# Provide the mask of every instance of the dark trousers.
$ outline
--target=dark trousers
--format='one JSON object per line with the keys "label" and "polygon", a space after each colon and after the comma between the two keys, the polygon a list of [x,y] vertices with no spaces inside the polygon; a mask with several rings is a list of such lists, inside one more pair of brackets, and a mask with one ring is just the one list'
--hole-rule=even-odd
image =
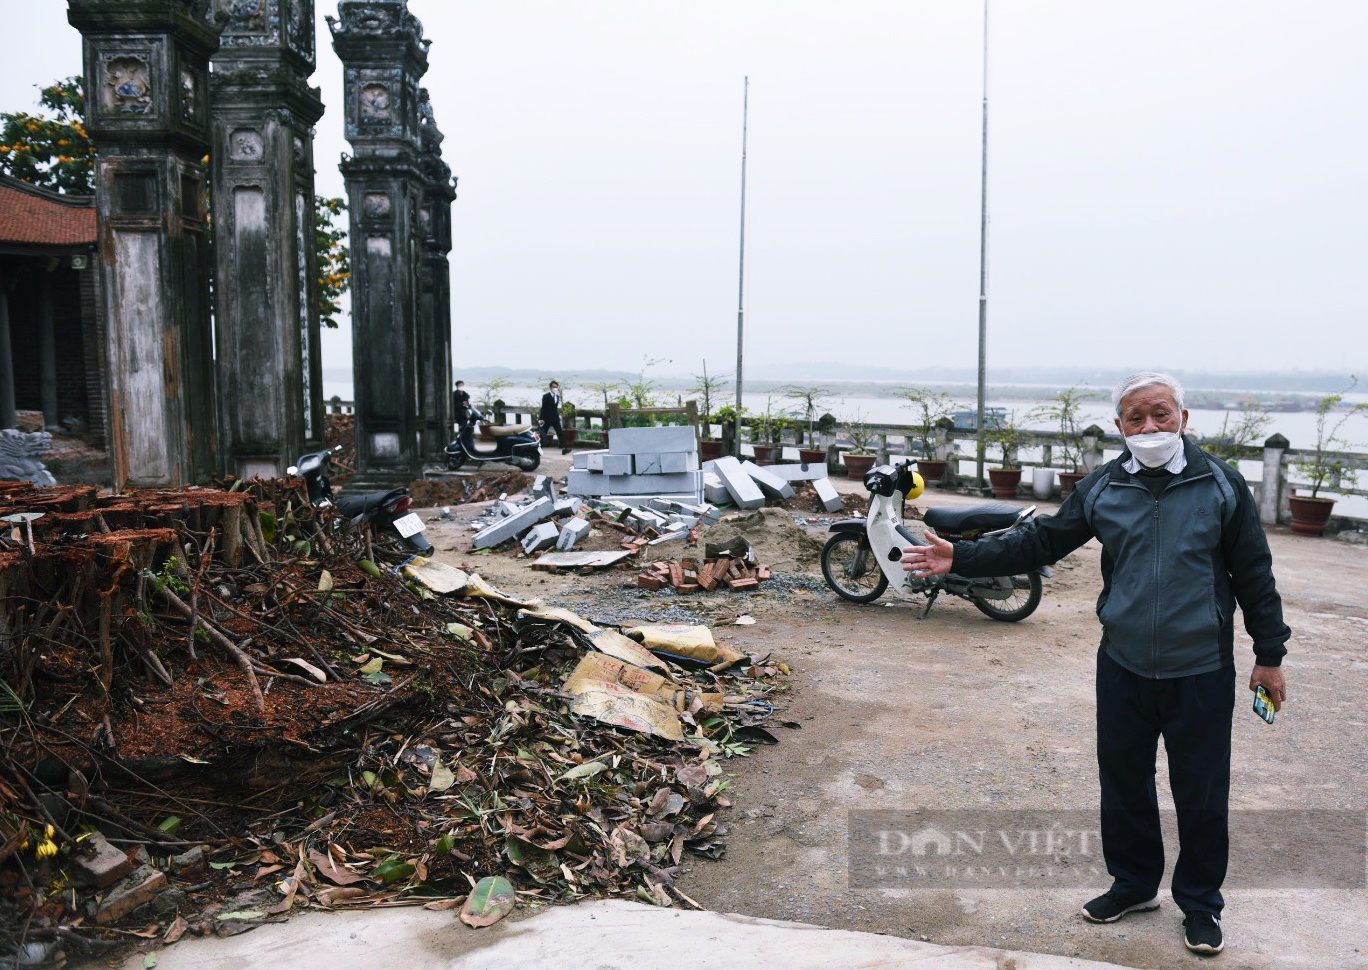
{"label": "dark trousers", "polygon": [[549,421],[543,418],[541,422],[541,434],[544,440],[549,438],[550,432],[554,429],[556,436],[557,446],[563,450],[567,447],[565,443],[565,436],[561,424],[561,420],[558,414],[553,420]]}
{"label": "dark trousers", "polygon": [[1233,665],[1203,674],[1169,679],[1152,679],[1133,674],[1099,651],[1097,675],[1097,750],[1101,787],[1101,830],[1104,858],[1116,892],[1125,899],[1149,899],[1157,894],[1164,870],[1164,853],[1155,780],[1158,739],[1163,736],[1178,824],[1180,848],[1171,883],[1173,899],[1183,912],[1203,911],[1219,915],[1224,905],[1220,889],[1227,871],[1230,764],[1235,671]]}

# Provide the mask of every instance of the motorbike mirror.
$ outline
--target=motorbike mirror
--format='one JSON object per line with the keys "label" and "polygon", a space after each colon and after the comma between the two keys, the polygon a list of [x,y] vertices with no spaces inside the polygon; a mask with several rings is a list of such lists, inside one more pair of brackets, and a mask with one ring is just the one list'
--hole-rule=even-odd
{"label": "motorbike mirror", "polygon": [[299,471],[297,466],[292,465],[287,467],[286,472],[287,475],[294,476],[298,475]]}

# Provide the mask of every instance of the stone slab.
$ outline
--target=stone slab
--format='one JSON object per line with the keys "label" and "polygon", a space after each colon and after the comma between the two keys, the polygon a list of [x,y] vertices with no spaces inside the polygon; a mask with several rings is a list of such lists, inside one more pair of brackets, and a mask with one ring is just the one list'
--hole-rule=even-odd
{"label": "stone slab", "polygon": [[559,530],[553,522],[542,522],[535,525],[526,533],[522,539],[523,548],[526,553],[530,554],[555,546],[559,536]]}
{"label": "stone slab", "polygon": [[796,497],[796,492],[792,485],[787,481],[771,474],[765,469],[751,462],[747,461],[741,463],[742,470],[751,477],[764,493],[771,498],[780,499],[787,499]]}
{"label": "stone slab", "polygon": [[561,532],[556,544],[557,551],[569,551],[591,531],[591,524],[586,520],[577,516],[566,523]]}
{"label": "stone slab", "polygon": [[650,496],[688,492],[695,493],[701,486],[701,472],[686,472],[669,475],[623,475],[601,476],[606,482],[606,491],[602,494],[610,494],[619,496],[632,495],[646,495]]}
{"label": "stone slab", "polygon": [[572,466],[574,469],[589,470],[589,462],[593,456],[603,455],[608,453],[606,449],[589,451],[579,451],[575,452],[572,458]]}
{"label": "stone slab", "polygon": [[543,496],[552,499],[554,502],[557,497],[555,485],[553,479],[547,475],[538,475],[534,480],[531,492],[534,496]]}
{"label": "stone slab", "polygon": [[720,476],[714,471],[708,471],[704,473],[703,486],[703,497],[711,505],[731,504],[731,497]]}
{"label": "stone slab", "polygon": [[609,437],[609,450],[616,455],[634,455],[644,453],[686,452],[697,453],[697,438],[692,426],[665,426],[644,428],[612,428]]}
{"label": "stone slab", "polygon": [[103,925],[115,922],[149,902],[169,885],[164,873],[150,866],[143,865],[116,885],[104,899],[95,913],[96,922]]}
{"label": "stone slab", "polygon": [[803,481],[813,481],[828,477],[828,470],[824,462],[813,462],[815,463],[781,464],[765,466],[765,470],[771,474],[788,482]]}
{"label": "stone slab", "polygon": [[629,454],[616,454],[605,452],[592,453],[586,469],[592,472],[598,472],[608,475],[632,475],[634,469],[633,456]]}
{"label": "stone slab", "polygon": [[475,549],[491,548],[503,542],[521,535],[526,530],[552,514],[554,504],[550,499],[543,497],[528,505],[521,507],[513,514],[487,527],[476,534],[472,540]]}
{"label": "stone slab", "polygon": [[838,512],[844,509],[843,499],[829,478],[822,478],[814,481],[813,486],[817,493],[819,499],[827,512]]}
{"label": "stone slab", "polygon": [[733,504],[742,509],[754,509],[764,507],[765,499],[759,487],[734,456],[726,456],[713,461],[714,470],[730,495]]}
{"label": "stone slab", "polygon": [[697,454],[692,452],[666,452],[662,453],[643,453],[634,456],[635,474],[672,474],[699,470]]}

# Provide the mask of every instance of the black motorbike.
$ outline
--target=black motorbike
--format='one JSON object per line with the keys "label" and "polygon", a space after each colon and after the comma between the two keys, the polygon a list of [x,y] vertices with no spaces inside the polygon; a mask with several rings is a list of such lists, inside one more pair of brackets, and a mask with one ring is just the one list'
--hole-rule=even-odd
{"label": "black motorbike", "polygon": [[424,535],[425,525],[419,516],[411,510],[411,499],[407,488],[400,487],[383,491],[334,496],[330,480],[333,454],[341,449],[337,447],[304,455],[287,472],[304,478],[311,503],[318,508],[332,507],[355,524],[371,526],[377,538],[388,538],[403,548],[424,557],[432,556],[433,547]]}
{"label": "black motorbike", "polygon": [[480,413],[472,411],[462,426],[457,438],[446,447],[444,452],[446,469],[453,471],[470,461],[477,464],[492,462],[502,462],[526,472],[534,471],[541,463],[540,436],[527,425],[513,426],[491,426],[487,429],[494,439],[493,450],[479,449],[475,443],[475,425],[484,418]]}

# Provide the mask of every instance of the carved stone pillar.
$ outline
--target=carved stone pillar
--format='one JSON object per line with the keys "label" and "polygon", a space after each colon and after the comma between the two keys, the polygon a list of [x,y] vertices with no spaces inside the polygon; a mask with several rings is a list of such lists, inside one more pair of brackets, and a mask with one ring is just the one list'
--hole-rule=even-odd
{"label": "carved stone pillar", "polygon": [[419,214],[422,251],[420,275],[418,328],[423,394],[423,409],[426,419],[425,437],[429,455],[439,455],[452,434],[451,394],[452,388],[452,321],[449,253],[452,247],[451,207],[457,195],[450,167],[443,161],[441,147],[444,136],[437,126],[427,91],[420,92],[420,143],[425,181],[422,204]]}
{"label": "carved stone pillar", "polygon": [[354,153],[341,164],[350,202],[353,349],[358,480],[366,483],[409,482],[419,473],[426,449],[418,338],[418,270],[421,260],[419,219],[425,184],[419,153],[419,81],[429,65],[420,22],[408,10],[405,0],[340,0],[338,20],[329,19],[335,49],[344,66],[345,131]]}
{"label": "carved stone pillar", "polygon": [[116,485],[176,485],[206,480],[216,469],[215,376],[211,348],[208,227],[202,159],[209,149],[208,64],[219,43],[206,0],[68,0],[68,19],[83,35],[87,127],[98,149],[95,174],[102,298],[108,324],[110,387],[109,435]]}
{"label": "carved stone pillar", "polygon": [[321,440],[323,415],[316,266],[312,128],[324,111],[318,92],[306,83],[315,68],[313,0],[212,0],[223,29],[220,51],[212,58],[212,159],[216,274],[216,335],[219,361],[220,435],[226,472],[244,477],[280,475],[305,450],[305,443]]}

